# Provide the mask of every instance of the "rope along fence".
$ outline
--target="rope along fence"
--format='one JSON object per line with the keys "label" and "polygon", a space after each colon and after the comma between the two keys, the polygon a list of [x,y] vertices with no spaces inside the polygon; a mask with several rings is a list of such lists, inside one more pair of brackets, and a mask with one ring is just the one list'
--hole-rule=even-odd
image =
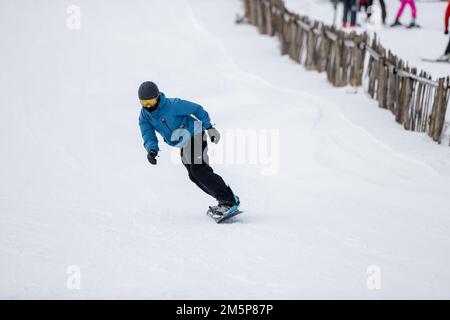
{"label": "rope along fence", "polygon": [[355,87],[363,85],[364,73],[366,80],[364,86],[371,97],[376,100],[381,108],[389,109],[394,115],[397,122],[403,125],[406,130],[425,132],[436,142],[441,143],[442,136],[444,131],[446,110],[449,97],[449,77],[433,80],[429,74],[421,70],[419,74],[415,68],[411,68],[401,59],[381,46],[375,35],[372,40],[365,34],[347,33],[304,16],[289,11],[285,6],[283,0],[244,0],[245,6],[245,19],[251,24],[256,26],[261,34],[278,37],[282,55],[288,54],[294,61],[304,65],[307,70],[315,70],[319,72],[326,72],[328,81],[334,86],[339,87],[350,85]]}

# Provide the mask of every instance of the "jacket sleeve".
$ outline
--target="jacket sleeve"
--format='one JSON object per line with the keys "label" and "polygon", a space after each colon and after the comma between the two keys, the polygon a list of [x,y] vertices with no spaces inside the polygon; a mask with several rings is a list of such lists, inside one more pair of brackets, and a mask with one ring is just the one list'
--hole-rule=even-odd
{"label": "jacket sleeve", "polygon": [[155,131],[153,127],[150,122],[147,121],[144,117],[142,113],[141,113],[139,117],[139,124],[143,140],[144,140],[144,146],[147,151],[154,150],[157,152],[159,151],[158,142]]}
{"label": "jacket sleeve", "polygon": [[211,120],[207,111],[200,105],[189,101],[179,99],[175,109],[176,115],[192,115],[196,118],[202,122],[202,126],[205,130],[211,127]]}

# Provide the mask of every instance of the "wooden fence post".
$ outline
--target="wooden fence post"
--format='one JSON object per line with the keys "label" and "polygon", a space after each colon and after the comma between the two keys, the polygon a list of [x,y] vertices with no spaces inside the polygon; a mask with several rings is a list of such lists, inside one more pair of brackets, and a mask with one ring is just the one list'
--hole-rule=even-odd
{"label": "wooden fence post", "polygon": [[[409,111],[412,88],[414,84],[412,79],[408,77],[401,77],[401,83],[400,96],[399,103],[396,115],[396,121],[401,124],[404,125],[408,120]],[[405,72],[411,72],[410,68],[406,66]]]}
{"label": "wooden fence post", "polygon": [[[411,126],[410,130],[415,131],[421,131],[420,128],[420,124],[422,117],[423,113],[422,112],[424,104],[424,93],[426,86],[422,82],[418,82],[416,88],[415,99],[413,107],[412,105],[411,116]],[[420,76],[425,78],[427,76],[425,72],[421,71]]]}
{"label": "wooden fence post", "polygon": [[352,57],[353,61],[351,63],[352,67],[350,83],[354,87],[362,85],[362,80],[364,69],[365,47],[366,42],[367,44],[367,34],[363,34],[362,36],[358,37],[355,42],[355,47],[353,48]]}
{"label": "wooden fence post", "polygon": [[[304,48],[305,44],[307,41],[307,32],[299,23],[299,33],[297,38],[296,41],[298,41],[298,53],[296,54],[298,58],[299,63],[302,63],[304,54]],[[304,17],[302,17],[298,19],[303,23],[307,23],[309,21]]]}
{"label": "wooden fence post", "polygon": [[[281,54],[284,55],[288,54],[290,45],[290,34],[291,30],[290,29],[290,18],[287,18],[285,13],[283,13],[282,16],[282,30],[280,38],[281,45],[280,43]],[[289,19],[287,22],[285,19]]]}
{"label": "wooden fence post", "polygon": [[265,5],[264,12],[265,12],[266,32],[269,36],[273,36],[274,35],[274,31],[272,15],[272,4],[271,2],[267,2]]}
{"label": "wooden fence post", "polygon": [[252,20],[250,19],[251,13],[251,0],[244,0],[244,4],[245,10],[244,16],[247,20],[248,21]]}
{"label": "wooden fence post", "polygon": [[384,48],[380,46],[379,45],[378,51],[380,54],[380,58],[379,58],[377,70],[378,70],[377,81],[378,84],[377,89],[377,96],[378,104],[380,108],[386,108],[387,104],[386,94],[387,94],[388,69],[386,65],[386,53]]}
{"label": "wooden fence post", "polygon": [[289,23],[289,46],[288,53],[291,59],[295,61],[297,61],[296,56],[297,48],[299,44],[298,45],[297,41],[298,24],[297,24],[295,19],[291,19]]}
{"label": "wooden fence post", "polygon": [[344,57],[344,53],[345,47],[343,42],[345,38],[345,34],[343,32],[339,31],[340,32],[337,32],[336,50],[335,63],[334,69],[335,75],[335,81],[334,85],[337,87],[342,87],[346,85],[345,76],[343,72],[344,70],[344,66],[345,62]]}
{"label": "wooden fence post", "polygon": [[262,0],[257,0],[256,8],[257,16],[257,24],[258,30],[261,34],[265,34],[266,32],[266,28],[265,14],[264,5]]}
{"label": "wooden fence post", "polygon": [[314,69],[314,54],[315,40],[315,36],[313,30],[316,26],[318,22],[314,22],[314,24],[310,27],[312,28],[307,31],[307,43],[306,54],[305,67],[308,71]]}
{"label": "wooden fence post", "polygon": [[[395,112],[395,96],[397,92],[397,84],[398,80],[393,68],[388,68],[387,90],[386,99],[386,108],[390,110],[394,115]],[[392,64],[395,68],[398,67],[397,60],[397,58],[389,51],[388,50],[387,62]]]}
{"label": "wooden fence post", "polygon": [[325,33],[325,29],[326,27],[322,25],[320,32],[321,32],[319,37],[318,37],[320,42],[318,48],[317,61],[318,59],[317,66],[317,70],[318,72],[322,72],[326,70],[328,64],[330,51],[330,40],[326,37]]}
{"label": "wooden fence post", "polygon": [[440,78],[438,81],[438,87],[435,93],[435,98],[431,115],[431,121],[429,133],[430,136],[434,141],[441,142],[441,136],[444,125],[446,109],[447,105],[448,95],[447,90],[449,89],[444,88],[444,83],[446,83],[444,78]]}
{"label": "wooden fence post", "polygon": [[[337,42],[337,38],[336,40],[332,39],[330,39],[330,51],[329,62],[327,66],[327,78],[330,83],[334,86],[336,86],[337,73],[336,68],[337,70],[336,64],[339,64],[339,46]],[[333,28],[331,32],[335,31],[334,30]]]}
{"label": "wooden fence post", "polygon": [[[414,104],[415,94],[415,90],[417,85],[417,81],[413,79],[409,78],[406,78],[410,80],[407,84],[409,85],[407,89],[407,99],[404,106],[403,111],[402,120],[403,118],[403,125],[406,130],[411,130],[411,121],[412,121],[411,117]],[[411,73],[415,75],[417,73],[417,69],[412,67],[411,72]]]}
{"label": "wooden fence post", "polygon": [[256,5],[258,0],[248,0],[249,2],[249,21],[252,25],[256,25],[257,23],[257,18]]}
{"label": "wooden fence post", "polygon": [[353,41],[355,36],[355,32],[353,31],[348,35],[342,32],[341,42],[342,46],[341,47],[341,82],[341,86],[343,86],[347,85],[350,78],[351,68],[352,52],[352,48],[348,47],[348,45],[344,42],[347,41]]}

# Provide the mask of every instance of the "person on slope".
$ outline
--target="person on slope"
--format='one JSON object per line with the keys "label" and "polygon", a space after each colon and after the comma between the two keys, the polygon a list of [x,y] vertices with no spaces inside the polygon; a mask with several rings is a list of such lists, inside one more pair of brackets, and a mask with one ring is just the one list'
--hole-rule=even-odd
{"label": "person on slope", "polygon": [[[367,20],[369,21],[374,11],[373,6],[374,6],[373,1],[374,0],[359,0],[360,8],[364,8],[365,11],[367,16]],[[386,24],[386,20],[387,14],[386,8],[384,0],[379,0],[380,5],[381,9],[382,19],[382,24],[384,25]]]}
{"label": "person on slope", "polygon": [[159,148],[155,131],[159,133],[168,145],[180,148],[181,161],[187,170],[190,180],[206,193],[218,200],[218,205],[210,207],[210,211],[217,218],[237,211],[240,204],[239,199],[219,175],[210,167],[207,152],[207,141],[205,131],[207,132],[211,141],[216,144],[220,141],[220,132],[213,127],[209,116],[202,106],[192,102],[176,98],[166,98],[165,94],[159,90],[156,84],[150,81],[146,81],[139,86],[138,93],[139,100],[142,107],[140,112],[139,121],[140,130],[143,138],[148,160],[152,165],[156,165]]}
{"label": "person on slope", "polygon": [[360,12],[363,8],[365,13],[366,12],[367,13],[369,6],[369,0],[359,0],[358,2],[359,6],[359,10]]}
{"label": "person on slope", "polygon": [[401,4],[397,12],[395,21],[394,22],[391,26],[392,27],[401,26],[400,19],[404,10],[405,6],[408,5],[411,7],[412,19],[408,27],[409,28],[420,27],[416,23],[417,12],[416,7],[414,0],[401,0]]}
{"label": "person on slope", "polygon": [[343,29],[348,27],[347,21],[348,23],[349,17],[350,19],[350,27],[352,28],[357,26],[356,20],[357,18],[357,12],[358,8],[356,0],[343,0],[344,9],[343,13],[342,24]]}
{"label": "person on slope", "polygon": [[[444,23],[444,32],[447,36],[449,30],[448,29],[449,25],[450,11],[450,0],[448,0],[448,4],[445,12]],[[450,61],[450,38],[445,51],[437,60],[440,61]]]}

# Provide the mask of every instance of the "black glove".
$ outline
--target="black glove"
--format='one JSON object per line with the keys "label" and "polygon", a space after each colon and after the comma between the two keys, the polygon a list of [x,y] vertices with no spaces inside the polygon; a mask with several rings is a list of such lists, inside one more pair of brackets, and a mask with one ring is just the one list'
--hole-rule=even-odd
{"label": "black glove", "polygon": [[212,143],[213,141],[216,145],[219,141],[221,136],[220,135],[219,131],[212,126],[207,129],[207,131]]}
{"label": "black glove", "polygon": [[153,165],[156,165],[157,164],[156,155],[157,157],[157,152],[154,150],[150,150],[148,153],[147,158],[149,162]]}
{"label": "black glove", "polygon": [[448,30],[445,30],[444,33],[446,35],[449,33]]}

